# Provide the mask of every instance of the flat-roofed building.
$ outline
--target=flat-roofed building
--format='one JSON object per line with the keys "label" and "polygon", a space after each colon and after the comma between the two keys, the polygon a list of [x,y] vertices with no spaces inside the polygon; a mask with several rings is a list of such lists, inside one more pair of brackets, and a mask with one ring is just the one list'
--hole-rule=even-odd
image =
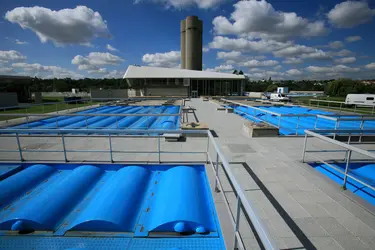
{"label": "flat-roofed building", "polygon": [[244,75],[240,75],[225,73],[192,70],[171,68],[165,68],[142,66],[129,66],[123,78],[126,80],[130,87],[141,87],[145,89],[145,95],[160,96],[169,96],[174,95],[194,97],[205,96],[217,96],[242,95],[245,79],[246,79]]}

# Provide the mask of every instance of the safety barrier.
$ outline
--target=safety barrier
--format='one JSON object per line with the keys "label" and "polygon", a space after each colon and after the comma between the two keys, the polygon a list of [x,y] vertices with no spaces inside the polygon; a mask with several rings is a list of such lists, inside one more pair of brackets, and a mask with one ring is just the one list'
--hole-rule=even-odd
{"label": "safety barrier", "polygon": [[[347,104],[344,102],[334,101],[315,99],[309,99],[309,105],[311,106],[315,106],[313,105],[314,101],[316,103],[316,107],[322,107],[322,108],[326,107],[330,109],[336,109],[340,111],[351,111],[355,113],[359,112],[358,111],[357,107],[366,107],[369,109],[367,110],[362,110],[360,111],[364,113],[375,114],[375,105],[351,104]],[[332,105],[330,104],[337,104],[336,108]],[[325,105],[320,105],[322,103]],[[353,105],[353,108],[349,108],[352,107]]]}
{"label": "safety barrier", "polygon": [[[344,157],[345,164],[345,172],[325,160],[317,156],[314,157],[318,162],[323,163],[327,166],[335,170],[344,175],[344,178],[342,186],[343,189],[346,189],[346,186],[348,177],[375,191],[375,187],[374,187],[352,175],[349,172],[350,164],[352,156],[352,152],[355,152],[361,155],[369,157],[372,159],[375,159],[375,154],[373,153],[375,150],[366,150],[350,145],[350,139],[352,135],[365,134],[369,136],[375,136],[375,130],[316,130],[312,131],[308,130],[305,130],[305,136],[302,157],[302,162],[305,162],[306,153],[336,153],[345,152],[345,159]],[[313,137],[337,146],[343,148],[343,150],[330,149],[326,150],[325,149],[315,150],[307,150],[308,142],[308,137]],[[327,137],[328,136],[337,135],[335,134],[348,135],[348,143],[341,142],[331,138]]]}
{"label": "safety barrier", "polygon": [[[0,152],[7,152],[5,153],[15,152],[19,154],[19,161],[26,161],[23,156],[23,152],[58,152],[63,154],[65,161],[69,161],[67,153],[76,152],[82,153],[87,152],[94,152],[109,153],[109,162],[114,162],[113,153],[123,153],[140,154],[145,153],[158,155],[158,161],[161,162],[161,156],[165,154],[198,154],[206,157],[206,163],[212,166],[215,176],[214,192],[219,192],[223,195],[225,201],[228,209],[230,210],[226,197],[225,192],[221,192],[222,188],[222,181],[218,171],[220,167],[225,171],[232,185],[237,196],[236,212],[234,214],[234,218],[231,216],[233,226],[234,242],[233,249],[237,249],[240,247],[244,249],[239,229],[240,216],[241,210],[249,217],[261,242],[258,242],[266,249],[277,249],[276,245],[263,224],[259,215],[245,195],[239,184],[233,174],[229,164],[212,134],[209,130],[198,130],[194,131],[176,130],[125,130],[105,129],[101,130],[87,129],[81,130],[78,136],[77,130],[71,129],[30,129],[29,132],[36,135],[24,135],[24,130],[16,129],[0,129],[0,134],[5,132],[13,134],[0,135],[0,139],[3,137],[15,137],[17,145],[17,150],[11,150],[1,149]],[[161,138],[171,135],[176,135],[189,134],[197,134],[207,137],[206,150],[193,152],[185,151],[163,151],[161,148]],[[112,139],[116,136],[120,137],[123,136],[139,135],[142,134],[152,134],[157,135],[158,142],[156,151],[124,151],[114,150],[112,143]],[[91,132],[108,140],[109,150],[66,150],[65,141],[67,136],[82,137],[87,137]],[[62,150],[47,150],[39,149],[27,150],[23,149],[20,140],[20,136],[25,137],[41,136],[42,137],[61,137]],[[213,160],[209,152],[211,144],[216,158]],[[84,131],[85,135],[80,134]],[[56,133],[52,136],[50,133]]]}

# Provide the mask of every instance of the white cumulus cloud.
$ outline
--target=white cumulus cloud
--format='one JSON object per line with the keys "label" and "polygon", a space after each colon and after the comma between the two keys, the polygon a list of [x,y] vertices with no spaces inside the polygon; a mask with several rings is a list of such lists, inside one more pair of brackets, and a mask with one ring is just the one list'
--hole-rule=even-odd
{"label": "white cumulus cloud", "polygon": [[214,68],[209,68],[205,69],[205,71],[218,72],[227,72],[232,70],[235,68],[231,65],[221,65],[219,66],[218,66]]}
{"label": "white cumulus cloud", "polygon": [[292,57],[290,57],[283,61],[284,64],[298,64],[303,63],[303,60],[300,58]]}
{"label": "white cumulus cloud", "polygon": [[336,5],[327,15],[329,20],[335,25],[340,28],[349,28],[365,23],[370,22],[375,14],[375,9],[371,9],[366,1],[346,1]]}
{"label": "white cumulus cloud", "polygon": [[233,60],[235,61],[241,58],[242,57],[242,53],[238,51],[225,52],[219,51],[221,52],[217,52],[217,59],[229,60]]}
{"label": "white cumulus cloud", "polygon": [[299,76],[303,74],[303,72],[297,69],[291,69],[285,72],[288,74],[294,76]]}
{"label": "white cumulus cloud", "polygon": [[225,34],[248,35],[258,37],[264,36],[274,38],[274,39],[298,36],[309,37],[319,36],[327,34],[328,31],[323,21],[317,21],[311,22],[307,19],[299,16],[294,12],[284,12],[275,10],[271,4],[264,0],[259,1],[255,0],[251,0],[247,1],[240,1],[234,4],[234,11],[229,18],[220,15],[213,20],[214,30],[219,34]]}
{"label": "white cumulus cloud", "polygon": [[100,14],[85,6],[78,6],[73,9],[62,9],[57,11],[37,6],[32,7],[18,7],[5,13],[5,19],[13,23],[19,24],[24,29],[29,29],[36,33],[40,40],[44,43],[51,41],[58,45],[71,44],[79,44],[88,45],[93,38],[100,37],[109,37],[110,35],[107,25]]}
{"label": "white cumulus cloud", "polygon": [[142,58],[143,62],[150,66],[157,67],[161,67],[174,68],[178,67],[180,61],[181,55],[180,51],[169,51],[171,52],[161,53],[149,54],[145,54]]}
{"label": "white cumulus cloud", "polygon": [[327,46],[328,48],[335,49],[340,49],[344,47],[344,46],[343,42],[339,41],[332,41],[334,42],[330,42]]}
{"label": "white cumulus cloud", "polygon": [[15,69],[19,69],[24,71],[25,75],[41,77],[42,78],[82,78],[83,76],[73,71],[57,66],[45,66],[38,63],[28,64],[30,63],[14,63],[10,66]]}
{"label": "white cumulus cloud", "polygon": [[310,66],[306,67],[306,70],[313,73],[349,73],[358,72],[361,70],[358,68],[353,68],[343,65],[335,65],[337,66],[330,67],[312,66]]}
{"label": "white cumulus cloud", "polygon": [[11,61],[22,61],[26,59],[26,56],[25,56],[19,52],[14,50],[11,50],[7,51],[0,51],[0,61],[4,62],[5,63]]}
{"label": "white cumulus cloud", "polygon": [[19,40],[20,39],[15,39],[15,43],[19,45],[23,45],[30,44],[28,42]]}
{"label": "white cumulus cloud", "polygon": [[342,64],[354,63],[356,61],[356,57],[343,57],[345,58],[340,58],[335,60],[335,63]]}
{"label": "white cumulus cloud", "polygon": [[366,69],[375,70],[375,62],[373,62],[371,63],[366,65],[365,67]]}
{"label": "white cumulus cloud", "polygon": [[231,50],[249,52],[270,52],[291,46],[293,44],[290,42],[280,42],[272,40],[259,40],[253,41],[243,38],[230,38],[222,36],[215,36],[213,40],[209,45],[212,48],[216,49]]}
{"label": "white cumulus cloud", "polygon": [[79,55],[75,56],[72,60],[72,64],[77,65],[78,65],[80,70],[98,70],[97,66],[110,65],[118,65],[124,61],[125,60],[117,56],[107,52],[106,53],[100,52],[91,52],[87,57]]}
{"label": "white cumulus cloud", "polygon": [[348,38],[347,36],[345,40],[350,43],[357,41],[363,40],[362,39],[362,37],[360,36],[349,36]]}
{"label": "white cumulus cloud", "polygon": [[163,4],[165,7],[170,8],[182,9],[190,7],[195,6],[202,9],[207,9],[215,7],[229,0],[135,0],[134,3],[136,4],[144,2],[151,2]]}
{"label": "white cumulus cloud", "polygon": [[241,66],[249,67],[249,68],[266,67],[271,66],[275,66],[279,64],[279,62],[275,60],[267,60],[263,61],[255,60],[250,60],[241,64],[243,65]]}
{"label": "white cumulus cloud", "polygon": [[117,51],[119,50],[115,48],[109,44],[107,44],[106,47],[108,50],[113,51]]}

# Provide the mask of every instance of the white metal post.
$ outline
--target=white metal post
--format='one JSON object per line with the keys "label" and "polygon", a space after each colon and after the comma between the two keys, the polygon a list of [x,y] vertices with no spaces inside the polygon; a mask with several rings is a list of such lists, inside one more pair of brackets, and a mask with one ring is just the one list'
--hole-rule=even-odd
{"label": "white metal post", "polygon": [[215,172],[215,183],[214,188],[215,186],[215,192],[220,192],[220,190],[218,188],[218,182],[217,178],[218,179],[219,163],[219,155],[217,152],[216,157]]}
{"label": "white metal post", "polygon": [[347,176],[350,164],[351,155],[352,151],[350,149],[347,154],[346,165],[345,171],[344,180],[342,188],[345,190],[346,190]]}
{"label": "white metal post", "polygon": [[21,163],[23,161],[24,161],[22,153],[22,149],[18,133],[16,133],[16,137],[19,154]]}
{"label": "white metal post", "polygon": [[158,159],[159,165],[161,162],[161,146],[160,137],[160,133],[158,136]]}
{"label": "white metal post", "polygon": [[304,144],[303,148],[302,161],[304,164],[305,160],[305,156],[307,144],[308,135],[306,133],[305,135]]}
{"label": "white metal post", "polygon": [[239,195],[237,194],[236,217],[235,223],[234,238],[234,245],[233,249],[237,249],[238,241],[237,237],[236,236],[239,229],[240,214],[241,208],[241,201]]}
{"label": "white metal post", "polygon": [[299,127],[300,117],[298,115],[297,119],[297,123],[295,136],[296,135],[298,135],[298,131]]}
{"label": "white metal post", "polygon": [[206,155],[206,163],[208,163],[208,161],[209,147],[210,139],[207,135],[207,140]]}
{"label": "white metal post", "polygon": [[114,162],[113,159],[112,147],[112,143],[111,134],[108,134],[109,139],[109,143],[110,155],[110,160],[112,164]]}
{"label": "white metal post", "polygon": [[64,135],[62,132],[61,136],[63,148],[64,158],[65,162],[68,162],[67,158],[66,147],[65,142]]}

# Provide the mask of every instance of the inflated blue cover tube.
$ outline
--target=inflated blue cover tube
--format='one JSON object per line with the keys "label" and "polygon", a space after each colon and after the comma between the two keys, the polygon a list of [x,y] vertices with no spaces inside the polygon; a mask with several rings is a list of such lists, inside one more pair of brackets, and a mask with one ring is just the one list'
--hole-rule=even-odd
{"label": "inflated blue cover tube", "polygon": [[[169,116],[165,121],[161,123],[161,129],[166,129],[166,130],[170,129],[174,129],[177,123],[178,116]],[[175,114],[179,112],[179,107],[175,106],[176,107],[172,107],[168,112],[170,114]]]}
{"label": "inflated blue cover tube", "polygon": [[[82,120],[85,120],[85,117],[83,116],[73,116],[75,117],[71,117],[58,122],[58,127],[64,127],[74,123],[78,122]],[[118,109],[122,107],[111,107],[105,110],[103,110],[99,113],[106,113],[113,112],[113,111]],[[56,123],[50,123],[43,126],[41,127],[44,128],[56,128]]]}
{"label": "inflated blue cover tube", "polygon": [[35,196],[20,209],[15,208],[13,212],[7,216],[4,220],[0,222],[0,228],[9,230],[13,227],[19,230],[55,230],[56,225],[63,220],[66,215],[86,194],[92,186],[100,177],[104,171],[97,167],[89,165],[84,165],[76,168],[68,175],[62,179],[50,184],[47,189],[43,190],[40,194]]}
{"label": "inflated blue cover tube", "polygon": [[[84,114],[97,113],[102,111],[100,110],[105,110],[111,107],[105,106],[101,106],[103,107],[94,108],[78,112],[74,113],[77,114]],[[66,118],[67,117],[54,117],[52,118],[44,119],[43,122],[47,123],[56,122],[56,120],[62,120]]]}
{"label": "inflated blue cover tube", "polygon": [[[98,116],[91,116],[86,118],[85,118],[82,120],[74,123],[70,125],[63,127],[66,128],[85,128],[89,125],[100,120],[104,119],[106,117]],[[95,114],[99,114],[108,113],[108,111],[106,108],[105,110],[96,112]],[[114,113],[118,111],[118,109],[117,108],[114,112]],[[109,111],[111,111],[110,109]]]}
{"label": "inflated blue cover tube", "polygon": [[[111,116],[113,117],[101,117],[101,119],[95,122],[90,124],[88,127],[89,128],[104,128],[111,124],[116,122],[116,118],[118,121],[120,118],[121,117],[117,117]],[[126,112],[129,108],[130,107],[126,107],[113,111],[115,112],[110,112],[110,114],[118,114]]]}
{"label": "inflated blue cover tube", "polygon": [[176,166],[164,172],[160,178],[156,188],[154,199],[151,204],[150,209],[145,222],[145,226],[148,231],[161,232],[174,232],[185,233],[190,232],[205,233],[217,231],[213,218],[212,209],[210,204],[203,174],[199,169],[193,166]]}
{"label": "inflated blue cover tube", "polygon": [[[107,127],[110,129],[114,129],[118,127],[117,126],[120,128],[120,124],[124,123],[126,120],[127,119],[132,117],[130,116],[126,116],[124,117],[119,117],[119,118],[117,122],[117,124],[116,123],[116,122],[115,122]],[[136,114],[140,112],[143,108],[144,107],[136,106],[132,106],[132,108],[126,111],[128,112],[125,113],[132,114]]]}
{"label": "inflated blue cover tube", "polygon": [[36,164],[29,167],[7,178],[0,182],[0,208],[1,208],[8,204],[12,201],[24,194],[47,178],[57,170],[53,167],[49,166],[40,164]]}
{"label": "inflated blue cover tube", "polygon": [[[119,128],[125,128],[129,127],[129,126],[137,121],[142,117],[138,116],[131,116],[126,119],[118,123]],[[144,114],[148,112],[152,108],[150,107],[146,107],[141,110],[142,111],[137,112],[137,114]]]}
{"label": "inflated blue cover tube", "polygon": [[[147,116],[143,117],[131,126],[131,128],[143,129],[147,129],[151,127],[149,126],[152,125],[155,121],[158,118],[155,116]],[[167,108],[165,107],[157,107],[159,108],[154,108],[151,112],[151,114],[156,114],[163,113],[163,111]]]}
{"label": "inflated blue cover tube", "polygon": [[93,231],[130,232],[134,232],[136,223],[143,199],[147,190],[149,179],[150,181],[151,171],[145,167],[135,166],[129,166],[120,169],[109,178],[103,185],[99,192],[92,199],[88,205],[84,209],[80,211],[80,216],[75,219],[71,225],[66,229],[76,231]]}
{"label": "inflated blue cover tube", "polygon": [[[97,116],[93,116],[95,117],[88,117],[86,122],[86,119],[83,120],[72,124],[65,127],[66,128],[86,128],[86,126],[90,126],[89,125],[99,121],[107,117]],[[116,110],[112,113],[120,112],[121,111]],[[97,112],[97,114],[99,114],[103,112]],[[108,113],[109,112],[104,112],[104,113]],[[113,112],[110,112],[111,113]]]}
{"label": "inflated blue cover tube", "polygon": [[[41,120],[33,122],[21,124],[21,125],[14,126],[11,128],[33,128],[38,126],[42,126],[48,124],[52,122],[56,122],[56,120],[58,121],[63,120],[69,118],[66,116],[61,116],[59,117],[54,117]],[[87,110],[80,112],[81,113],[89,113],[94,112],[91,110]]]}

